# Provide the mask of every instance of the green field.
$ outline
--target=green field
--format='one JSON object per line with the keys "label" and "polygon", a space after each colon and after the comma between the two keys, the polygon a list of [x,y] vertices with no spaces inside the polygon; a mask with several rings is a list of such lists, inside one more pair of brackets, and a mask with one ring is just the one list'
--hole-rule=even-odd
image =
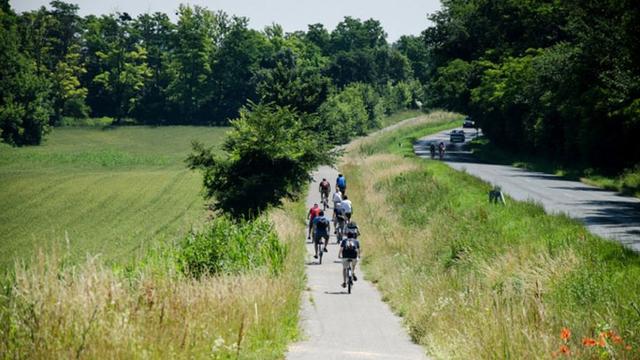
{"label": "green field", "polygon": [[43,146],[15,148],[0,143],[0,269],[7,269],[15,260],[28,257],[39,247],[59,246],[68,250],[74,259],[90,254],[101,254],[107,261],[131,259],[151,241],[174,241],[204,218],[204,201],[201,195],[201,176],[197,173],[186,169],[184,160],[190,150],[190,142],[195,139],[210,145],[220,144],[227,128],[189,127],[135,127],[114,128],[56,128]]}

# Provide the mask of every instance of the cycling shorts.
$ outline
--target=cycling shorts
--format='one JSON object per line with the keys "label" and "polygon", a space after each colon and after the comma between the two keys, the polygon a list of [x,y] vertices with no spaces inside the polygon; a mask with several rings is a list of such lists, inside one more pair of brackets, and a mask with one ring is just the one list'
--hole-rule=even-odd
{"label": "cycling shorts", "polygon": [[342,258],[342,261],[343,269],[347,269],[349,265],[349,263],[353,263],[352,267],[353,266],[354,268],[357,264],[358,260],[357,258]]}

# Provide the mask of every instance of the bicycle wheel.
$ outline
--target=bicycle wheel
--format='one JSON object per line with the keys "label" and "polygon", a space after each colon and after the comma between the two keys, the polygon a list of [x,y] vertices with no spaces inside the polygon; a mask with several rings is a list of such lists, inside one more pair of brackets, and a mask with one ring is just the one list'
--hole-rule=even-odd
{"label": "bicycle wheel", "polygon": [[348,276],[348,293],[351,294],[352,287],[353,283],[352,276],[351,264],[349,265]]}
{"label": "bicycle wheel", "polygon": [[323,251],[322,248],[321,243],[319,240],[316,244],[316,248],[318,253],[319,264],[322,264]]}

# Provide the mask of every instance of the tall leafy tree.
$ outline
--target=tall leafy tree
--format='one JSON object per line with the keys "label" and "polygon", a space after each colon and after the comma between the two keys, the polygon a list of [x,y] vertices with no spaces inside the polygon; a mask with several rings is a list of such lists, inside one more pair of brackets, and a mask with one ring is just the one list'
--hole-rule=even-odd
{"label": "tall leafy tree", "polygon": [[229,26],[228,31],[222,39],[216,53],[213,65],[215,71],[213,76],[216,96],[212,104],[212,111],[218,117],[219,121],[225,122],[229,119],[236,117],[240,108],[249,100],[257,101],[256,86],[253,75],[259,69],[260,61],[269,55],[272,50],[272,46],[265,35],[254,30],[248,29],[248,19],[234,17]]}
{"label": "tall leafy tree", "polygon": [[170,67],[171,55],[174,49],[173,44],[175,40],[175,26],[166,14],[157,12],[152,14],[142,14],[135,19],[132,26],[133,34],[147,51],[147,64],[151,75],[147,80],[134,115],[139,119],[146,122],[159,123],[174,121],[171,117],[179,116],[170,112],[171,107],[167,104],[168,100],[167,89],[171,80]]}
{"label": "tall leafy tree", "polygon": [[0,135],[5,142],[15,145],[35,145],[40,144],[44,136],[49,130],[49,118],[52,112],[51,105],[48,100],[49,94],[49,83],[37,66],[36,62],[20,51],[20,40],[16,16],[10,10],[4,11],[8,7],[4,6],[0,11],[0,68]]}
{"label": "tall leafy tree", "polygon": [[146,60],[146,50],[141,46],[130,42],[129,23],[132,19],[125,13],[118,16],[117,25],[118,32],[112,42],[108,43],[105,50],[96,52],[102,71],[94,77],[93,81],[101,86],[104,92],[108,94],[115,102],[115,123],[119,124],[127,116],[131,114],[141,96],[141,92],[147,78],[151,76]]}
{"label": "tall leafy tree", "polygon": [[168,98],[174,107],[176,112],[186,123],[200,123],[205,122],[203,108],[213,99],[212,78],[212,61],[216,40],[211,31],[219,27],[215,23],[224,20],[211,11],[198,6],[193,7],[185,5],[181,5],[178,11],[178,21],[174,38],[174,44],[169,71],[171,79],[167,89]]}

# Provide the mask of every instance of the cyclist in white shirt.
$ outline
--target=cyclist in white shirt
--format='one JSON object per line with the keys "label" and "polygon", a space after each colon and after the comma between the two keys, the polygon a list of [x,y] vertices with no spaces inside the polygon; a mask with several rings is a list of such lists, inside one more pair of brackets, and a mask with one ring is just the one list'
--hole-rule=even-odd
{"label": "cyclist in white shirt", "polygon": [[347,195],[344,195],[341,204],[342,210],[348,222],[349,221],[350,221],[352,213],[352,204]]}
{"label": "cyclist in white shirt", "polygon": [[342,200],[342,193],[337,188],[333,195],[332,199],[334,204],[334,209],[341,205],[340,204]]}

